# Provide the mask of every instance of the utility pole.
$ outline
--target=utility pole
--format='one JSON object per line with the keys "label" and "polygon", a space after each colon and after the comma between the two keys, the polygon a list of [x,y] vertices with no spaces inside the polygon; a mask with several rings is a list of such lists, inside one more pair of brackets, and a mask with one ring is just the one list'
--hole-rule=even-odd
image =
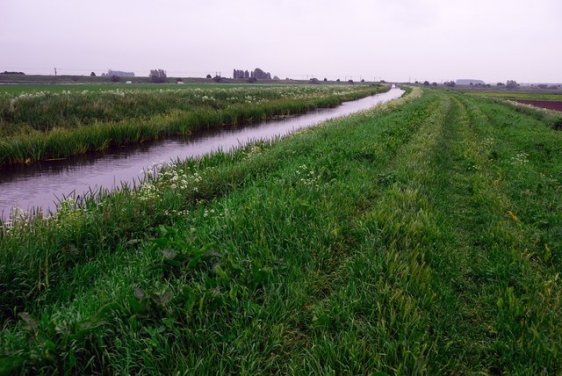
{"label": "utility pole", "polygon": [[54,75],[57,76],[57,69],[55,66],[54,71]]}

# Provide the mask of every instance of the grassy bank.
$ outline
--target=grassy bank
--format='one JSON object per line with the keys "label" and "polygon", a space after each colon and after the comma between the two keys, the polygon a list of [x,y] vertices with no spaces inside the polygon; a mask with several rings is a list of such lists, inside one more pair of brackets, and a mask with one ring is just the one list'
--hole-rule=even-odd
{"label": "grassy bank", "polygon": [[559,197],[562,184],[562,135],[540,120],[501,103],[448,92],[427,90],[421,97],[396,105],[330,122],[271,144],[260,143],[239,151],[176,164],[136,192],[124,191],[75,210],[69,202],[53,220],[18,224],[0,235],[0,291],[2,330],[0,334],[0,373],[120,373],[365,374],[380,372],[392,374],[555,374],[559,371],[562,348],[560,268],[562,264],[562,209]]}
{"label": "grassy bank", "polygon": [[344,101],[356,99],[384,91],[389,88],[381,86],[291,86],[259,87],[201,88],[193,87],[181,89],[153,90],[141,89],[119,90],[32,91],[18,94],[2,93],[0,99],[0,165],[20,164],[49,159],[63,158],[89,152],[102,152],[110,148],[173,136],[185,136],[200,130],[224,126],[234,126],[262,121],[278,116],[301,114],[315,108],[335,107]]}

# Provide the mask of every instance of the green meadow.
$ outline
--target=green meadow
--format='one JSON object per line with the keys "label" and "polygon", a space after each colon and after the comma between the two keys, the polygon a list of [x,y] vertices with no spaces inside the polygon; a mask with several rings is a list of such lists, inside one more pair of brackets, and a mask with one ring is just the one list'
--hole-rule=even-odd
{"label": "green meadow", "polygon": [[332,121],[273,142],[259,142],[240,150],[174,163],[136,189],[125,189],[76,206],[72,201],[63,202],[57,215],[49,219],[22,219],[0,229],[0,374],[287,374],[342,375],[487,374],[552,375],[562,373],[562,199],[562,133],[554,128],[560,118],[498,101],[451,91],[415,88],[404,97],[369,111]]}
{"label": "green meadow", "polygon": [[555,101],[559,102],[562,101],[562,92],[559,90],[543,90],[527,91],[523,89],[521,90],[506,90],[502,91],[486,90],[482,90],[472,89],[465,93],[480,97],[491,98],[514,100],[536,100]]}

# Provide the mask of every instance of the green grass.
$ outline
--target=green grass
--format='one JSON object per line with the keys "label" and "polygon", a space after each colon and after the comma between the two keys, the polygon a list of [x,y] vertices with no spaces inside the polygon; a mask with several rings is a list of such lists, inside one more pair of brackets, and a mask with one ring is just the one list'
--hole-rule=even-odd
{"label": "green grass", "polygon": [[285,85],[281,86],[232,86],[228,88],[208,86],[204,89],[190,86],[178,89],[149,89],[106,90],[81,90],[56,92],[52,91],[33,91],[16,94],[5,93],[0,95],[0,165],[20,164],[49,159],[62,158],[89,152],[103,152],[110,148],[175,136],[185,136],[203,129],[254,123],[276,117],[303,113],[316,108],[334,107],[344,101],[356,99],[384,91],[388,87],[376,86]]}
{"label": "green grass", "polygon": [[[318,89],[318,85],[310,84],[306,82],[289,83],[282,81],[264,83],[260,82],[251,84],[238,82],[218,83],[212,81],[204,82],[204,80],[193,82],[185,81],[183,85],[179,85],[175,83],[149,83],[135,82],[131,84],[125,84],[124,82],[74,83],[46,83],[42,84],[38,83],[23,83],[4,85],[0,85],[0,93],[14,95],[19,95],[23,93],[30,93],[45,92],[52,93],[73,92],[80,93],[85,90],[89,91],[100,92],[111,90],[136,91],[145,91],[152,92],[174,90],[172,91],[199,89],[203,90],[232,89],[246,89],[250,91],[258,91],[263,89],[284,87],[291,86],[298,86],[306,88],[314,88]],[[321,86],[337,86],[345,89],[349,85],[346,83],[322,83]],[[373,83],[358,83],[354,86],[365,86],[370,85]]]}
{"label": "green grass", "polygon": [[0,291],[2,330],[0,334],[0,373],[44,374],[59,373],[323,374],[559,374],[562,345],[560,269],[562,265],[562,206],[559,198],[562,185],[562,134],[531,114],[519,112],[505,104],[446,91],[428,90],[420,97],[413,96],[383,108],[334,121],[273,143],[259,143],[238,151],[175,164],[137,191],[125,190],[76,210],[67,202],[55,219],[17,223],[0,234]]}

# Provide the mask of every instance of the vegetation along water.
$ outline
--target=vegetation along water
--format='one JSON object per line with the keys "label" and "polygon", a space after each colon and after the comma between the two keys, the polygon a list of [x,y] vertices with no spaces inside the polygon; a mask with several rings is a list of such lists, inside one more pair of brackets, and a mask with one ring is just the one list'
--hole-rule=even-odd
{"label": "vegetation along water", "polygon": [[560,374],[562,349],[562,285],[559,280],[562,262],[562,132],[555,130],[556,117],[529,109],[522,112],[511,104],[450,91],[416,88],[406,97],[374,110],[333,121],[272,143],[259,142],[234,152],[179,162],[146,182],[136,191],[124,190],[78,208],[69,200],[53,219],[18,222],[0,232],[0,374],[106,373],[292,374]]}
{"label": "vegetation along water", "polygon": [[172,136],[188,136],[194,132],[226,126],[234,126],[262,121],[276,117],[301,114],[316,108],[335,107],[343,102],[360,98],[388,90],[388,86],[378,85],[311,85],[205,86],[187,85],[181,88],[167,86],[157,89],[142,85],[137,88],[118,87],[109,89],[102,85],[70,86],[66,89],[57,87],[30,87],[30,91],[22,91],[21,87],[7,88],[0,92],[0,166],[29,163],[36,161],[62,158],[92,152],[103,152],[113,147],[135,144]]}

